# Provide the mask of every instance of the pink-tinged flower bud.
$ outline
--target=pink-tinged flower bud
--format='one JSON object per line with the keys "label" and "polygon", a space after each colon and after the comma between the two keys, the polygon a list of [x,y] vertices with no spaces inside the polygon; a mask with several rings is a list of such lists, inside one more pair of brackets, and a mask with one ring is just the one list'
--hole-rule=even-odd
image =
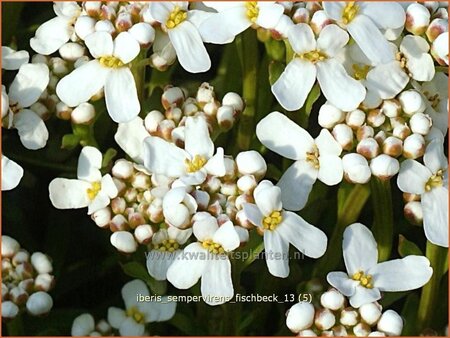
{"label": "pink-tinged flower bud", "polygon": [[381,315],[382,311],[382,306],[375,302],[371,303],[365,304],[358,309],[362,320],[371,326],[375,325],[379,319]]}
{"label": "pink-tinged flower bud", "polygon": [[51,309],[53,305],[53,301],[51,297],[47,293],[42,291],[38,291],[30,296],[26,304],[27,311],[32,315],[35,316],[39,316],[47,314]]}
{"label": "pink-tinged flower bud", "polygon": [[95,17],[99,16],[101,12],[102,2],[100,1],[87,1],[83,3],[83,7],[86,12],[89,16]]}
{"label": "pink-tinged flower bud", "polygon": [[383,332],[390,336],[400,336],[403,328],[403,321],[399,314],[396,312],[392,310],[386,310],[382,315],[379,321],[378,320],[377,328],[378,330]]}
{"label": "pink-tinged flower bud", "polygon": [[425,151],[425,140],[423,136],[419,134],[412,134],[405,139],[403,145],[403,155],[405,158],[412,159],[416,159],[424,155]]}
{"label": "pink-tinged flower bud", "polygon": [[315,314],[315,320],[314,322],[316,327],[320,330],[327,330],[334,326],[336,319],[333,313],[329,309],[323,308],[325,309],[319,309]]}
{"label": "pink-tinged flower bud", "polygon": [[343,295],[338,291],[336,289],[332,288],[321,295],[320,302],[323,307],[333,311],[335,311],[342,308],[343,307],[345,303],[345,299]]}
{"label": "pink-tinged flower bud", "polygon": [[374,137],[374,138],[380,146],[380,148],[387,137],[385,131],[381,130],[377,132],[377,133]]}
{"label": "pink-tinged flower bud", "polygon": [[117,18],[115,22],[115,26],[118,33],[122,32],[127,31],[132,27],[133,23],[132,15],[130,13],[126,12],[120,12],[122,13],[118,13]]}
{"label": "pink-tinged flower bud", "polygon": [[320,107],[319,111],[318,120],[319,125],[324,128],[331,129],[337,124],[344,121],[345,117],[345,113],[341,110],[330,104],[324,104]]}
{"label": "pink-tinged flower bud", "polygon": [[335,139],[341,146],[344,150],[351,150],[353,147],[353,130],[346,124],[341,124],[338,124],[333,128],[332,133]]}
{"label": "pink-tinged flower bud", "polygon": [[386,335],[385,333],[378,331],[373,331],[367,336],[372,337],[385,337]]}
{"label": "pink-tinged flower bud", "polygon": [[130,178],[133,174],[134,172],[134,168],[133,163],[125,159],[118,159],[112,168],[112,175],[117,178],[126,180]]}
{"label": "pink-tinged flower bud", "polygon": [[96,20],[89,16],[83,15],[78,17],[75,23],[75,32],[79,38],[83,40],[89,35],[95,32],[95,26]]}
{"label": "pink-tinged flower bud", "polygon": [[370,167],[372,174],[377,177],[383,180],[387,180],[397,174],[399,170],[399,164],[398,160],[385,154],[382,154],[371,160]]}
{"label": "pink-tinged flower bud", "polygon": [[216,217],[223,213],[223,209],[221,205],[219,200],[213,200],[208,207],[207,211],[212,215]]}
{"label": "pink-tinged flower bud", "polygon": [[164,119],[166,120],[161,121],[155,134],[157,136],[159,136],[163,138],[168,141],[172,141],[172,132],[175,128],[176,126],[174,121],[172,120]]}
{"label": "pink-tinged flower bud", "polygon": [[366,116],[366,115],[362,110],[358,109],[354,110],[354,111],[347,113],[346,118],[346,124],[351,127],[351,128],[356,129],[360,127],[364,124]]}
{"label": "pink-tinged flower bud", "polygon": [[203,109],[203,111],[207,117],[215,117],[217,114],[220,104],[218,101],[214,100],[204,104]]}
{"label": "pink-tinged flower bud", "polygon": [[240,192],[251,192],[257,185],[257,181],[253,175],[245,175],[241,177],[240,177],[237,182],[237,186]]}
{"label": "pink-tinged flower bud", "polygon": [[229,92],[223,97],[222,102],[222,106],[231,106],[238,114],[242,112],[243,111],[245,107],[244,102],[241,96],[240,97],[237,93],[231,92]]}
{"label": "pink-tinged flower bud", "polygon": [[441,34],[433,41],[431,49],[431,53],[433,57],[439,65],[444,66],[448,66],[449,62],[449,32],[445,32]]}
{"label": "pink-tinged flower bud", "polygon": [[9,292],[9,300],[13,301],[16,304],[20,306],[20,305],[25,304],[25,303],[28,299],[28,295],[26,291],[21,288],[17,286],[15,287],[13,287]]}
{"label": "pink-tinged flower bud", "polygon": [[194,190],[191,194],[194,198],[195,199],[198,206],[198,210],[206,210],[208,206],[210,200],[210,196],[207,192],[200,190]]}
{"label": "pink-tinged flower bud", "polygon": [[299,302],[290,308],[287,313],[286,324],[287,326],[292,332],[297,333],[303,330],[307,329],[311,327],[314,321],[315,310],[313,305],[307,302]]}
{"label": "pink-tinged flower bud", "polygon": [[164,219],[162,204],[162,203],[161,199],[155,199],[150,205],[148,209],[147,210],[147,214],[149,218],[152,223],[161,223]]}
{"label": "pink-tinged flower bud", "polygon": [[59,119],[66,120],[70,120],[71,118],[72,108],[69,107],[69,106],[62,102],[58,102],[56,106],[56,115]]}
{"label": "pink-tinged flower bud", "polygon": [[[434,12],[433,17],[434,18],[436,18],[448,20],[448,8],[444,7],[440,7]],[[442,3],[445,4],[445,2]]]}
{"label": "pink-tinged flower bud", "polygon": [[240,210],[236,213],[235,220],[235,224],[236,224],[246,229],[250,230],[254,229],[255,226],[253,224],[247,217],[244,211],[245,210]]}
{"label": "pink-tinged flower bud", "polygon": [[219,127],[225,131],[230,130],[233,126],[235,122],[235,112],[232,106],[222,106],[218,108],[217,113],[217,120]]}
{"label": "pink-tinged flower bud", "polygon": [[35,278],[34,282],[34,286],[35,290],[37,290],[47,292],[51,290],[53,288],[54,284],[54,278],[52,275],[45,273],[47,274],[40,274]]}
{"label": "pink-tinged flower bud", "polygon": [[61,77],[69,73],[69,69],[67,65],[67,61],[61,58],[57,57],[53,57],[49,59],[48,63],[49,67],[55,75]]}
{"label": "pink-tinged flower bud", "polygon": [[196,98],[197,101],[202,108],[206,103],[207,103],[215,101],[215,96],[214,87],[209,84],[209,83],[205,82],[200,85],[200,86],[197,91]]}
{"label": "pink-tinged flower bud", "polygon": [[303,7],[300,7],[295,10],[292,16],[292,19],[295,24],[302,23],[308,24],[310,22],[310,18],[311,18],[309,10]]}
{"label": "pink-tinged flower bud", "polygon": [[185,116],[194,116],[199,110],[198,105],[197,107],[197,102],[194,98],[190,97],[185,100],[185,101],[182,108],[184,117]]}
{"label": "pink-tinged flower bud", "polygon": [[150,177],[146,174],[142,172],[137,172],[132,176],[131,180],[131,184],[134,188],[138,189],[145,190],[149,189],[151,186],[151,182]]}
{"label": "pink-tinged flower bud", "polygon": [[18,315],[19,311],[19,310],[18,306],[11,301],[4,301],[6,302],[2,302],[2,318],[10,319],[14,318]]}
{"label": "pink-tinged flower bud", "polygon": [[430,130],[432,126],[432,121],[431,117],[427,114],[421,113],[415,113],[411,118],[409,122],[410,127],[412,132],[415,133],[422,135],[427,135]]}
{"label": "pink-tinged flower bud", "polygon": [[68,42],[63,45],[59,48],[59,53],[64,60],[70,61],[74,62],[75,61],[84,55],[86,51],[85,47],[77,43],[72,42]]}
{"label": "pink-tinged flower bud", "polygon": [[114,214],[120,214],[124,213],[126,208],[126,204],[127,204],[124,198],[120,197],[117,197],[113,199],[112,198],[110,206]]}
{"label": "pink-tinged flower bud", "polygon": [[383,153],[393,157],[395,158],[401,155],[403,151],[403,142],[399,138],[392,136],[390,136],[384,140],[382,148],[383,149]]}
{"label": "pink-tinged flower bud", "polygon": [[183,116],[183,114],[182,110],[178,107],[173,105],[167,109],[166,108],[165,115],[166,119],[167,119],[171,120],[175,122],[175,124],[178,124]]}
{"label": "pink-tinged flower bud", "polygon": [[412,90],[407,90],[402,92],[398,97],[404,113],[410,116],[417,113],[422,113],[426,108],[426,106],[423,98],[419,92],[415,90],[411,89]]}
{"label": "pink-tinged flower bud", "polygon": [[395,126],[392,132],[394,136],[402,140],[405,140],[411,133],[411,131],[407,124],[406,123],[404,124],[399,124]]}
{"label": "pink-tinged flower bud", "polygon": [[51,273],[53,270],[52,264],[48,256],[40,252],[36,252],[31,255],[31,263],[36,271],[40,274],[47,273]]}
{"label": "pink-tinged flower bud", "polygon": [[94,318],[90,314],[86,313],[75,318],[73,322],[71,330],[71,334],[73,337],[80,336],[87,336],[91,334],[92,334],[92,329],[94,328],[95,324]]}
{"label": "pink-tinged flower bud", "polygon": [[420,201],[411,201],[407,203],[406,203],[404,207],[404,215],[407,220],[412,224],[417,225],[422,225],[423,223],[423,211],[422,206]]}
{"label": "pink-tinged flower bud", "polygon": [[367,116],[367,123],[373,127],[376,128],[376,127],[380,127],[385,121],[386,117],[382,112],[380,109],[374,109],[370,111],[369,112]]}
{"label": "pink-tinged flower bud", "polygon": [[135,24],[127,31],[138,41],[142,48],[146,48],[150,47],[153,42],[155,38],[155,31],[153,27],[147,23],[140,22],[140,23]]}
{"label": "pink-tinged flower bud", "polygon": [[115,34],[116,30],[115,26],[114,25],[111,21],[107,20],[101,20],[97,22],[96,23],[94,28],[96,32],[105,32],[112,35]]}
{"label": "pink-tinged flower bud", "polygon": [[221,193],[227,196],[233,196],[238,194],[238,189],[236,183],[232,182],[225,182],[224,184],[223,182],[220,190],[220,194]]}
{"label": "pink-tinged flower bud", "polygon": [[138,226],[146,223],[145,219],[141,213],[137,212],[132,212],[128,214],[128,223],[131,228],[134,229]]}
{"label": "pink-tinged flower bud", "polygon": [[241,152],[237,155],[236,160],[237,169],[240,175],[252,175],[258,180],[265,176],[267,169],[267,165],[263,157],[256,151],[251,150],[249,151]]}
{"label": "pink-tinged flower bud", "polygon": [[100,209],[95,212],[91,215],[92,220],[96,223],[97,226],[101,228],[105,228],[109,227],[109,223],[111,220],[112,215],[111,214],[111,210],[108,206],[104,208]]}
{"label": "pink-tinged flower bud", "polygon": [[114,216],[110,222],[110,230],[113,232],[122,231],[128,229],[129,229],[128,223],[126,218],[122,214],[118,214]]}
{"label": "pink-tinged flower bud", "polygon": [[410,201],[419,201],[421,200],[421,196],[417,194],[407,193],[404,192],[402,195],[403,197],[403,201],[406,203]]}
{"label": "pink-tinged flower bud", "polygon": [[391,99],[387,100],[384,100],[382,105],[381,108],[381,112],[386,116],[390,118],[393,118],[399,116],[402,108],[399,101],[395,99]]}
{"label": "pink-tinged flower bud", "polygon": [[224,161],[226,172],[225,177],[224,175],[223,180],[227,181],[234,180],[237,175],[237,165],[235,161],[231,158],[230,157],[226,157],[225,156]]}
{"label": "pink-tinged flower bud", "polygon": [[307,1],[309,2],[304,2],[305,6],[310,12],[312,14],[319,10],[322,10],[322,6],[320,2],[318,1]]}
{"label": "pink-tinged flower bud", "polygon": [[361,184],[365,184],[370,180],[371,176],[371,171],[367,159],[363,156],[359,154],[355,153],[350,153],[343,156],[342,160],[344,173],[346,180],[352,183]]}
{"label": "pink-tinged flower bud", "polygon": [[350,327],[354,326],[358,323],[359,319],[358,311],[350,307],[342,310],[340,314],[340,323],[345,326]]}
{"label": "pink-tinged flower bud", "polygon": [[3,258],[12,258],[20,249],[20,245],[16,240],[11,237],[4,235],[2,235],[1,242],[1,254]]}
{"label": "pink-tinged flower bud", "polygon": [[430,22],[430,13],[426,7],[421,4],[415,3],[409,5],[406,11],[406,18],[405,29],[409,32],[415,35],[422,35],[426,30]]}
{"label": "pink-tinged flower bud", "polygon": [[430,43],[431,42],[432,42],[441,34],[448,31],[448,21],[449,20],[445,19],[436,18],[431,22],[426,31],[426,35]]}
{"label": "pink-tinged flower bud", "polygon": [[72,112],[71,117],[72,123],[77,124],[82,124],[89,125],[94,119],[96,114],[95,109],[93,105],[89,103],[81,103],[80,105],[75,108]]}
{"label": "pink-tinged flower bud", "polygon": [[332,328],[332,329],[334,336],[348,336],[347,331],[345,327],[346,326],[341,325],[337,325]]}
{"label": "pink-tinged flower bud", "polygon": [[318,36],[323,28],[328,25],[333,23],[333,20],[329,18],[326,14],[324,10],[318,10],[316,11],[315,11],[311,18],[310,25],[315,35]]}
{"label": "pink-tinged flower bud", "polygon": [[137,226],[134,232],[134,236],[138,243],[142,244],[146,244],[149,243],[153,235],[153,230],[151,226],[147,224],[144,224]]}
{"label": "pink-tinged flower bud", "polygon": [[182,106],[184,101],[185,97],[184,93],[182,89],[178,87],[166,87],[161,97],[161,102],[165,110],[166,109],[167,109],[173,105],[180,107]]}
{"label": "pink-tinged flower bud", "polygon": [[221,183],[220,179],[214,176],[211,176],[207,177],[205,182],[204,183],[205,190],[210,193],[215,193],[219,191],[221,184]]}
{"label": "pink-tinged flower bud", "polygon": [[353,333],[357,336],[367,337],[368,335],[371,331],[370,326],[365,323],[357,323],[353,328]]}
{"label": "pink-tinged flower bud", "polygon": [[126,231],[118,231],[116,232],[115,232],[111,235],[110,240],[111,244],[119,251],[123,253],[132,253],[136,251],[137,249],[137,244],[132,234]]}
{"label": "pink-tinged flower bud", "polygon": [[156,133],[159,125],[164,119],[165,118],[163,114],[160,111],[156,110],[151,110],[146,116],[144,120],[144,125],[147,131],[151,134],[152,134]]}
{"label": "pink-tinged flower bud", "polygon": [[26,250],[22,249],[20,249],[12,258],[12,263],[15,267],[16,266],[22,263],[26,262],[30,259],[30,255]]}
{"label": "pink-tinged flower bud", "polygon": [[371,159],[377,156],[380,152],[380,147],[377,141],[373,138],[364,138],[359,142],[357,146],[356,151],[367,159]]}
{"label": "pink-tinged flower bud", "polygon": [[374,135],[374,130],[371,126],[365,125],[364,125],[359,128],[358,127],[356,134],[358,142],[359,141],[360,141],[367,138],[372,138]]}

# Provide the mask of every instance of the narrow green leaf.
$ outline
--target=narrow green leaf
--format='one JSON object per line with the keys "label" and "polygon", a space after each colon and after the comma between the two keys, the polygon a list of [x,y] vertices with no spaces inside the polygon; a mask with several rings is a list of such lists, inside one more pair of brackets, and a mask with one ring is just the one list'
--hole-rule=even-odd
{"label": "narrow green leaf", "polygon": [[399,253],[401,257],[404,257],[410,255],[420,255],[422,256],[423,254],[419,247],[414,243],[406,239],[403,235],[399,235],[398,253]]}
{"label": "narrow green leaf", "polygon": [[71,134],[67,134],[63,136],[61,146],[62,149],[67,149],[69,150],[74,148],[79,145],[80,139],[81,138],[77,135]]}

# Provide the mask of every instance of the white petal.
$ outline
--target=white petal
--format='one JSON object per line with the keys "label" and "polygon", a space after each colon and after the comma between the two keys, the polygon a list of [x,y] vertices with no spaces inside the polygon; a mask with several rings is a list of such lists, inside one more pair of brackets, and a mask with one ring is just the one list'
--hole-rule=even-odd
{"label": "white petal", "polygon": [[212,240],[215,233],[218,229],[219,227],[218,226],[217,219],[209,214],[208,213],[204,213],[204,217],[199,218],[201,219],[196,220],[193,226],[193,231],[194,235],[199,241]]}
{"label": "white petal", "polygon": [[19,113],[15,114],[13,122],[14,126],[18,131],[19,136],[22,143],[27,149],[35,150],[38,149],[43,148],[46,144],[49,136],[47,128],[45,124],[39,116],[35,114],[32,110],[26,109],[22,109]]}
{"label": "white petal", "polygon": [[102,166],[102,154],[96,147],[87,146],[82,148],[78,161],[78,166],[77,173],[78,179],[91,182],[100,181],[102,176],[100,170]]}
{"label": "white petal", "polygon": [[199,33],[194,25],[187,21],[185,21],[173,29],[170,29],[168,32],[171,42],[176,51],[178,59],[183,68],[189,72],[194,73],[204,72],[210,69],[211,65],[211,61]]}
{"label": "white petal", "polygon": [[330,18],[335,20],[338,21],[342,19],[342,14],[346,4],[344,1],[326,1],[324,2],[323,3],[323,7],[326,13]]}
{"label": "white petal", "polygon": [[294,246],[303,254],[312,258],[317,258],[322,256],[325,252],[327,245],[327,238],[324,232],[307,222],[297,214],[288,211],[282,213],[283,220],[276,229],[276,230],[283,238]]}
{"label": "white petal", "polygon": [[234,291],[231,276],[231,265],[227,256],[224,255],[210,260],[207,265],[202,276],[201,287],[201,291],[203,299],[208,305],[216,305],[223,304],[233,297]]}
{"label": "white petal", "polygon": [[358,285],[355,289],[355,293],[351,296],[350,301],[351,306],[355,308],[359,308],[361,306],[366,304],[371,303],[381,298],[381,295],[379,289],[375,288],[369,289]]}
{"label": "white petal", "polygon": [[302,54],[316,49],[316,42],[313,31],[309,25],[302,23],[296,25],[291,27],[288,32],[288,38],[291,45],[294,51],[298,54]]}
{"label": "white petal", "polygon": [[146,302],[139,304],[140,311],[146,314],[146,322],[155,322],[166,321],[170,319],[174,316],[176,308],[176,302],[172,301],[168,301],[168,297],[164,295],[161,299],[161,302]]}
{"label": "white petal", "polygon": [[264,28],[269,29],[275,28],[284,12],[284,8],[281,4],[267,3],[263,1],[258,1],[259,12],[258,16],[256,20],[256,24]]}
{"label": "white petal", "polygon": [[320,166],[318,174],[318,179],[325,184],[330,186],[335,185],[341,182],[343,177],[343,167],[342,160],[339,156],[331,155],[325,155],[319,157],[319,164]]}
{"label": "white petal", "polygon": [[129,156],[136,162],[140,164],[144,163],[143,146],[145,138],[149,137],[149,133],[147,131],[144,126],[143,121],[140,117],[136,117],[136,118],[126,123],[119,123],[117,131],[114,137],[117,143],[125,152]]}
{"label": "white petal", "polygon": [[449,229],[448,222],[448,189],[445,187],[437,187],[425,193],[421,196],[421,201],[423,212],[423,225],[426,237],[433,244],[448,248],[449,245],[448,240]]}
{"label": "white petal", "polygon": [[173,9],[175,6],[175,4],[171,2],[155,2],[150,8],[151,16],[156,20],[161,23],[165,23],[170,13]]}
{"label": "white petal", "polygon": [[22,167],[15,162],[6,157],[7,156],[2,155],[1,169],[2,179],[1,183],[2,191],[7,191],[15,188],[19,184],[24,172]]}
{"label": "white petal", "polygon": [[118,57],[122,62],[126,64],[134,60],[140,51],[140,46],[138,42],[130,33],[126,32],[122,32],[114,39],[114,56]]}
{"label": "white petal", "polygon": [[143,336],[145,331],[145,326],[142,324],[138,324],[133,318],[129,317],[127,317],[121,325],[119,329],[119,332],[121,336]]}
{"label": "white petal", "polygon": [[258,138],[264,146],[284,157],[295,160],[306,158],[306,153],[311,151],[314,146],[314,141],[307,131],[301,127],[284,115],[278,112],[272,112],[258,123],[256,129],[256,133]]}
{"label": "white petal", "polygon": [[404,37],[400,46],[400,51],[403,52],[407,59],[406,66],[412,78],[418,81],[431,81],[435,74],[434,62],[432,56],[428,54],[429,46],[425,39],[421,37],[417,36],[408,35]]}
{"label": "white petal", "polygon": [[243,209],[247,218],[256,226],[262,226],[262,220],[263,216],[261,212],[258,207],[254,204],[248,203],[243,204]]}
{"label": "white petal", "polygon": [[363,15],[357,15],[347,27],[347,30],[359,46],[365,55],[374,63],[386,63],[394,59],[394,56],[388,42],[371,19]]}
{"label": "white petal", "polygon": [[277,186],[272,186],[270,187],[265,187],[264,189],[256,190],[254,194],[255,202],[261,212],[264,216],[268,216],[274,211],[280,211],[282,207],[281,196],[281,189]]}
{"label": "white petal", "polygon": [[345,296],[348,297],[352,296],[355,292],[356,290],[356,286],[360,283],[357,281],[355,281],[350,278],[349,277],[346,273],[342,272],[332,272],[328,273],[327,278],[328,283],[334,287]]}
{"label": "white petal", "polygon": [[99,192],[103,193],[111,199],[116,197],[118,193],[118,190],[110,174],[107,174],[102,177],[101,182],[101,191]]}
{"label": "white petal", "polygon": [[416,194],[422,194],[425,190],[425,185],[428,180],[432,174],[428,168],[416,161],[408,159],[402,162],[399,174],[398,173],[397,184],[401,191]]}
{"label": "white petal", "polygon": [[95,330],[95,324],[94,319],[91,314],[86,313],[84,314],[79,315],[81,316],[76,317],[72,324],[71,333],[72,336],[85,336],[89,334],[93,331]]}
{"label": "white petal", "polygon": [[367,227],[360,223],[355,223],[350,225],[345,229],[343,239],[343,254],[346,268],[350,276],[357,272],[362,271],[364,272],[376,265],[378,260],[378,255],[377,244],[371,231]]}
{"label": "white petal", "polygon": [[347,33],[341,28],[334,24],[330,24],[325,26],[321,31],[317,41],[317,48],[320,50],[325,51],[328,57],[333,57],[337,55],[344,47],[349,41],[349,37]]}
{"label": "white petal", "polygon": [[339,143],[335,140],[331,133],[326,129],[322,129],[319,135],[315,138],[315,143],[319,151],[320,156],[327,155],[333,155],[338,156],[342,153],[342,148]]}
{"label": "white petal", "polygon": [[303,105],[310,91],[314,84],[316,77],[316,67],[311,62],[302,60],[298,58],[296,58],[289,62],[283,72],[277,80],[272,86],[272,92],[277,99],[278,102],[287,110],[291,111],[300,109]]}
{"label": "white petal", "polygon": [[213,237],[213,242],[221,244],[225,251],[231,251],[235,249],[240,245],[240,241],[239,236],[236,231],[232,222],[231,221],[227,221],[219,227],[219,228],[215,233]]}
{"label": "white petal", "polygon": [[108,75],[111,69],[106,67],[101,66],[97,60],[92,60],[78,68],[77,68],[59,81],[56,90],[58,97],[65,103],[71,107],[79,105],[80,103],[87,102],[90,98],[101,90],[105,84]]}
{"label": "white petal", "polygon": [[208,160],[208,162],[204,165],[204,169],[206,170],[208,174],[213,176],[222,177],[226,174],[226,170],[224,158],[224,152],[223,148],[219,147],[220,148],[217,148],[216,154]]}
{"label": "white petal", "polygon": [[361,13],[370,18],[379,28],[388,29],[392,29],[401,27],[405,23],[406,17],[405,12],[401,5],[397,3],[375,2],[365,2],[361,4]]}
{"label": "white petal", "polygon": [[49,70],[46,64],[25,64],[21,66],[9,89],[9,97],[10,103],[18,103],[21,108],[29,107],[38,100],[41,95],[46,88],[49,82]]}
{"label": "white petal", "polygon": [[144,165],[149,171],[155,174],[162,174],[171,177],[179,177],[186,173],[186,169],[184,161],[188,159],[188,155],[185,151],[171,143],[168,142],[158,137],[149,136],[151,137],[146,138],[144,142]]}
{"label": "white petal", "polygon": [[164,252],[157,250],[152,250],[148,255],[146,263],[147,269],[150,275],[157,280],[166,280],[167,272],[170,266],[173,262],[178,254],[182,253],[182,250],[177,250],[173,252]]}
{"label": "white petal", "polygon": [[196,242],[189,245],[185,248],[183,253],[179,255],[167,271],[167,280],[179,289],[187,289],[195,285],[205,270],[208,262],[207,260],[208,252],[202,247],[200,243]]}
{"label": "white petal", "polygon": [[[248,28],[251,24],[246,15],[243,6],[234,6],[236,7],[229,8],[221,12],[212,14],[209,18],[203,21],[199,27],[199,31],[204,42],[218,44],[223,44],[232,42],[236,36]],[[220,21],[220,25],[216,24]]]}
{"label": "white petal", "polygon": [[113,53],[113,40],[111,34],[102,31],[98,31],[88,35],[84,40],[87,47],[88,47],[89,51],[94,58],[99,58],[103,56],[111,56]]}
{"label": "white petal", "polygon": [[115,307],[110,307],[108,308],[107,319],[108,321],[111,326],[116,329],[119,329],[120,325],[124,322],[127,317],[126,316],[125,311],[119,308]]}
{"label": "white petal", "polygon": [[288,256],[289,252],[289,242],[285,241],[277,231],[266,230],[264,233],[264,243],[266,263],[269,271],[273,276],[283,278],[287,277],[289,274],[289,260]]}
{"label": "white petal", "polygon": [[449,38],[449,34],[448,32],[444,32],[437,37],[433,43],[432,48],[438,58],[440,58],[444,63],[448,65],[449,59],[448,61],[449,49],[449,44],[448,42]]}
{"label": "white petal", "polygon": [[29,59],[29,54],[28,52],[24,50],[18,51],[13,50],[12,48],[6,46],[2,46],[2,69],[9,70],[15,70],[19,69],[21,65],[28,63]]}
{"label": "white petal", "polygon": [[285,172],[277,184],[281,189],[281,197],[284,208],[290,210],[297,211],[302,209],[307,203],[309,195],[318,175],[318,170],[313,167],[312,165],[305,161],[301,160],[293,163]]}
{"label": "white petal", "polygon": [[2,119],[10,113],[9,100],[8,94],[6,93],[6,89],[4,85],[2,85],[1,102],[1,117]]}
{"label": "white petal", "polygon": [[372,275],[374,286],[382,291],[390,291],[395,292],[412,290],[421,287],[426,284],[431,277],[433,270],[430,266],[430,262],[426,257],[410,255],[401,259],[397,259],[380,263],[367,272]]}
{"label": "white petal", "polygon": [[383,99],[390,99],[395,97],[399,93],[403,90],[409,81],[409,77],[403,70],[400,66],[400,63],[397,61],[393,61],[385,64],[379,65],[372,69],[367,75],[366,84],[367,88],[376,93]]}
{"label": "white petal", "polygon": [[99,191],[101,192],[98,192],[94,199],[89,203],[88,208],[88,215],[92,215],[95,212],[108,206],[110,202],[110,198],[103,192]]}
{"label": "white petal", "polygon": [[210,137],[208,127],[206,120],[202,117],[189,117],[186,119],[185,132],[185,150],[193,157],[197,155],[204,157],[207,159],[211,158],[214,152],[214,145]]}
{"label": "white petal", "polygon": [[135,118],[140,113],[140,105],[137,93],[135,81],[130,69],[126,67],[121,67],[111,71],[108,76],[105,83],[105,97],[108,113],[115,122],[128,122]]}
{"label": "white petal", "polygon": [[126,309],[130,309],[131,307],[135,306],[139,303],[137,299],[137,295],[140,294],[144,296],[144,297],[149,295],[149,291],[146,285],[142,280],[136,279],[127,283],[122,287],[121,294],[125,304]]}
{"label": "white petal", "polygon": [[66,18],[56,17],[44,23],[36,30],[35,37],[30,39],[30,45],[32,49],[36,52],[40,54],[47,55],[51,54],[58,50],[63,44],[67,42],[72,34],[73,30]]}
{"label": "white petal", "polygon": [[444,150],[442,140],[436,139],[429,143],[426,149],[423,159],[426,166],[430,169],[432,173],[437,173],[438,170],[443,169],[447,169],[448,165],[448,161],[444,154]]}
{"label": "white petal", "polygon": [[329,59],[322,62],[317,62],[317,78],[321,89],[324,95],[333,105],[342,110],[347,111],[355,110],[364,99],[366,94],[366,91],[363,85],[358,81],[349,76],[342,64],[335,59]]}
{"label": "white petal", "polygon": [[74,209],[87,207],[90,201],[87,194],[87,189],[91,188],[90,183],[74,179],[56,178],[49,183],[49,193],[50,199],[54,207],[61,209]]}
{"label": "white petal", "polygon": [[184,185],[188,185],[193,186],[198,185],[202,183],[206,180],[207,174],[206,170],[202,168],[202,169],[192,173],[189,173],[181,177],[180,176],[181,183],[182,181]]}

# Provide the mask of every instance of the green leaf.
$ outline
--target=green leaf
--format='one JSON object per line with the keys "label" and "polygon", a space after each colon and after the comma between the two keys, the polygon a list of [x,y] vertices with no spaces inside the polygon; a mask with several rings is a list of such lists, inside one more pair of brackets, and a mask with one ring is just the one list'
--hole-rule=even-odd
{"label": "green leaf", "polygon": [[422,256],[423,254],[419,247],[414,243],[406,239],[403,235],[399,235],[398,253],[399,253],[401,257],[404,257],[410,255],[418,255]]}
{"label": "green leaf", "polygon": [[284,70],[285,66],[283,63],[277,61],[273,61],[269,63],[269,79],[270,85],[273,85],[278,79]]}
{"label": "green leaf", "polygon": [[411,336],[417,333],[416,327],[417,321],[417,310],[419,306],[419,298],[416,293],[411,293],[407,298],[402,310],[401,315],[404,319],[404,325],[402,333],[403,336]]}
{"label": "green leaf", "polygon": [[165,294],[167,289],[167,285],[166,281],[158,281],[151,277],[148,272],[146,268],[141,264],[137,262],[131,262],[121,265],[121,266],[125,274],[131,277],[140,279],[147,283],[153,293],[160,295]]}
{"label": "green leaf", "polygon": [[320,97],[321,93],[320,87],[318,83],[316,83],[313,87],[308,95],[308,96],[304,105],[304,110],[308,116],[310,115],[313,105],[317,100]]}
{"label": "green leaf", "polygon": [[81,140],[79,136],[77,135],[71,134],[67,134],[63,136],[62,141],[61,148],[70,150],[71,149],[72,149],[79,145],[80,140]]}
{"label": "green leaf", "polygon": [[196,336],[198,333],[195,325],[193,325],[192,318],[190,318],[186,315],[182,313],[179,312],[178,311],[170,321],[170,325],[171,324],[178,329],[183,333],[190,336]]}
{"label": "green leaf", "polygon": [[103,156],[102,167],[103,168],[107,168],[110,164],[114,158],[117,154],[117,151],[113,148],[109,148],[105,153]]}
{"label": "green leaf", "polygon": [[270,58],[274,60],[274,61],[283,62],[285,59],[286,48],[284,43],[281,41],[275,40],[271,38],[265,42],[265,47],[266,51]]}

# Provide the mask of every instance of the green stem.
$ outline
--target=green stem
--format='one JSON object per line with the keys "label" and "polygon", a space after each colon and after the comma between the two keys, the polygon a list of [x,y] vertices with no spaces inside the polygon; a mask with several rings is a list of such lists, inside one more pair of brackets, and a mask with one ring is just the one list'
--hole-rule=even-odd
{"label": "green stem", "polygon": [[132,68],[131,66],[131,71],[133,75],[135,82],[137,90],[138,97],[140,102],[143,102],[144,97],[145,93],[144,91],[145,89],[145,75],[146,65],[147,63],[145,62],[146,58],[147,51],[148,50],[144,49],[139,54],[133,62],[134,62],[134,64]]}
{"label": "green stem", "polygon": [[237,144],[240,150],[245,150],[249,149],[251,140],[254,134],[250,131],[254,129],[254,117],[256,109],[256,105],[258,82],[258,44],[255,30],[249,29],[242,33],[237,42],[242,49],[242,60],[243,88],[242,86],[243,97],[245,101],[246,107],[242,113],[239,124],[237,142]]}
{"label": "green stem", "polygon": [[357,221],[361,211],[368,199],[370,192],[368,185],[358,185],[353,186],[349,192],[345,185],[341,186],[338,192],[338,209],[337,222],[332,234],[328,242],[328,247],[326,253],[318,262],[313,272],[313,276],[322,277],[337,267],[342,257],[342,239],[345,228],[349,225]]}
{"label": "green stem", "polygon": [[380,262],[387,260],[390,256],[392,248],[394,223],[393,218],[393,210],[390,180],[382,180],[373,176],[370,184],[372,195],[372,202],[374,213],[374,218],[372,231],[378,245],[378,254]]}
{"label": "green stem", "polygon": [[427,240],[426,255],[430,261],[433,270],[433,274],[429,282],[423,287],[419,305],[418,308],[418,325],[419,333],[425,329],[430,327],[435,315],[435,311],[437,307],[437,303],[443,300],[438,299],[440,290],[441,280],[448,268],[448,253],[447,249],[433,244]]}
{"label": "green stem", "polygon": [[24,336],[25,334],[23,322],[22,317],[19,313],[14,319],[5,322],[6,324],[7,334],[10,336]]}

